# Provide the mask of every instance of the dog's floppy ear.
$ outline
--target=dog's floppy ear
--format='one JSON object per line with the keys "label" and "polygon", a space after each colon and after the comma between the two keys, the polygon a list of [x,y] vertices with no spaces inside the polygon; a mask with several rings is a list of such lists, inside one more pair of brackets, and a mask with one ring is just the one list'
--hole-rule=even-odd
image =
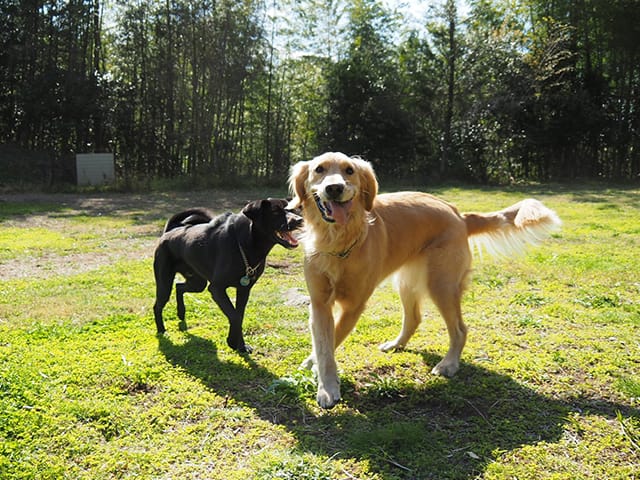
{"label": "dog's floppy ear", "polygon": [[289,188],[293,198],[288,204],[286,208],[291,210],[301,207],[307,195],[305,185],[308,175],[309,163],[305,161],[301,161],[293,166],[290,171],[289,184]]}
{"label": "dog's floppy ear", "polygon": [[262,211],[269,208],[269,201],[264,199],[260,200],[256,200],[249,203],[243,208],[242,213],[243,214],[253,221],[257,220],[260,216]]}
{"label": "dog's floppy ear", "polygon": [[370,163],[364,160],[357,159],[358,168],[361,184],[361,189],[365,210],[370,211],[373,207],[373,203],[378,191],[378,183],[373,169]]}

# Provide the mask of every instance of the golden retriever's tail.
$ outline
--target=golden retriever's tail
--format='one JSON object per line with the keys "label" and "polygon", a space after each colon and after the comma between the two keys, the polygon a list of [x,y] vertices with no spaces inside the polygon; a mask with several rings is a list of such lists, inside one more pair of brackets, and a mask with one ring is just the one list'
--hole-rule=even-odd
{"label": "golden retriever's tail", "polygon": [[481,257],[483,248],[490,254],[496,256],[510,256],[522,254],[528,245],[536,245],[547,238],[551,233],[559,229],[562,223],[557,214],[535,199],[526,199],[505,209],[496,212],[485,214],[470,213],[463,215],[467,226],[469,241],[472,250],[476,249]]}

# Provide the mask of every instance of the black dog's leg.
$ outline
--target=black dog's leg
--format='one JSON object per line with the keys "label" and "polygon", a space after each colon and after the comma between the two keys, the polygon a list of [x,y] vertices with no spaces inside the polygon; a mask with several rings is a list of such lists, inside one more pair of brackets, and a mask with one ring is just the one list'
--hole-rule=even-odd
{"label": "black dog's leg", "polygon": [[238,289],[236,296],[236,307],[234,307],[225,290],[211,285],[208,287],[213,299],[227,317],[230,325],[227,339],[227,343],[230,348],[242,353],[251,353],[252,348],[244,343],[242,327],[244,313],[249,294],[249,289]]}
{"label": "black dog's leg", "polygon": [[186,277],[186,282],[176,284],[177,315],[180,320],[184,322],[185,316],[184,293],[190,292],[197,293],[201,292],[206,288],[207,280],[194,274]]}
{"label": "black dog's leg", "polygon": [[153,308],[155,321],[157,329],[157,333],[161,334],[166,331],[162,316],[162,312],[171,295],[171,291],[176,272],[172,266],[170,259],[161,251],[156,252],[154,260],[154,272],[156,284],[156,300]]}

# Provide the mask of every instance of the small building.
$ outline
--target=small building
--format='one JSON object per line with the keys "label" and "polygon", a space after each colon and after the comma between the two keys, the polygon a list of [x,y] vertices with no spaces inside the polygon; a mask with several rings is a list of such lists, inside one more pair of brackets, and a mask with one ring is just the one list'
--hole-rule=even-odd
{"label": "small building", "polygon": [[113,153],[86,153],[82,154],[76,154],[77,185],[83,186],[90,185],[102,185],[115,181],[115,175],[114,157]]}

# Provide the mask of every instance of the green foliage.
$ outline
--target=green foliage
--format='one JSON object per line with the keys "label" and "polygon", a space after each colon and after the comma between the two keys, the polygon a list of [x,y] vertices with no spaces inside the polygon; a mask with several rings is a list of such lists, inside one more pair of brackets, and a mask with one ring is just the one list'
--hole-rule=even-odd
{"label": "green foliage", "polygon": [[329,480],[333,478],[331,465],[326,462],[320,462],[308,455],[303,457],[286,458],[282,460],[276,460],[271,464],[259,470],[254,478],[257,480],[274,480],[278,479],[287,480]]}
{"label": "green foliage", "polygon": [[[168,334],[156,337],[152,309],[154,288],[151,259],[154,244],[164,219],[179,205],[208,205],[222,212],[256,195],[255,191],[175,193],[90,197],[101,205],[102,216],[77,209],[87,198],[61,208],[59,195],[28,204],[8,195],[0,205],[0,231],[10,231],[18,241],[6,244],[0,283],[0,477],[8,479],[180,478],[257,479],[570,478],[632,478],[637,472],[640,393],[637,372],[640,288],[633,272],[640,271],[638,190],[586,186],[572,189],[539,185],[508,190],[441,188],[434,192],[465,210],[492,211],[532,195],[557,210],[564,222],[562,231],[520,259],[475,261],[472,283],[462,305],[470,334],[457,376],[447,380],[428,373],[447,351],[447,332],[434,307],[427,303],[425,321],[405,350],[391,354],[378,351],[377,345],[397,334],[401,313],[397,295],[387,283],[377,289],[356,329],[337,352],[343,399],[332,411],[317,408],[313,374],[297,367],[310,351],[301,251],[272,250],[265,274],[252,293],[245,321],[245,336],[256,352],[240,356],[226,347],[227,321],[206,293],[186,295],[186,324],[177,321],[173,299],[165,310]],[[70,251],[52,242],[37,244],[31,235],[35,222],[42,238],[73,238]]]}
{"label": "green foliage", "polygon": [[309,371],[303,370],[281,378],[275,379],[268,387],[267,392],[272,395],[280,396],[284,399],[298,399],[305,396],[309,397],[316,392],[316,385],[314,380],[311,376]]}
{"label": "green foliage", "polygon": [[172,177],[192,187],[244,181],[282,182],[291,163],[331,149],[361,155],[374,162],[381,177],[426,180],[436,177],[506,184],[528,181],[565,180],[580,177],[636,180],[640,171],[638,123],[640,68],[637,45],[640,5],[636,0],[593,1],[471,0],[464,11],[456,0],[442,0],[412,19],[404,3],[394,7],[380,0],[282,0],[273,4],[256,1],[84,1],[72,7],[60,0],[22,8],[15,1],[3,0],[0,9],[6,27],[0,33],[0,50],[5,68],[0,70],[0,152],[1,188],[24,188],[33,185],[67,189],[75,181],[74,154],[85,151],[113,151],[117,164],[117,188],[144,188]]}
{"label": "green foliage", "polygon": [[[396,55],[388,39],[397,26],[397,20],[375,0],[358,0],[353,2],[350,9],[348,47],[344,57],[334,63],[327,73],[329,109],[329,122],[325,141],[319,147],[325,150],[336,150],[359,154],[373,162],[379,174],[395,173],[409,163],[412,146],[409,119],[400,102],[401,94]],[[393,158],[394,162],[378,162],[382,158]]]}
{"label": "green foliage", "polygon": [[626,436],[636,452],[640,453],[640,418],[636,417],[632,417],[625,419],[621,413],[617,410],[616,415],[617,419],[625,436]]}

